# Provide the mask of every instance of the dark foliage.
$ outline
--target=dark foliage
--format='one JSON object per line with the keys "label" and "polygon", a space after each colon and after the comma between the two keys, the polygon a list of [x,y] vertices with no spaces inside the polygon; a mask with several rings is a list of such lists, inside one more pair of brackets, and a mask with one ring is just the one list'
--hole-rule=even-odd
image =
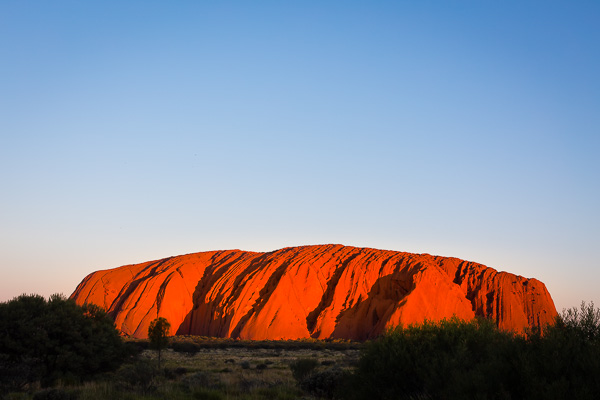
{"label": "dark foliage", "polygon": [[357,386],[357,395],[362,398],[386,399],[391,398],[415,398],[429,396],[436,398],[503,398],[506,391],[505,380],[510,382],[514,373],[511,369],[511,356],[513,352],[510,347],[514,342],[513,335],[497,330],[491,322],[477,320],[466,322],[456,319],[436,323],[426,322],[421,325],[392,331],[366,348],[360,360],[356,376],[363,384]]}
{"label": "dark foliage", "polygon": [[28,384],[39,380],[45,388],[59,379],[68,382],[90,378],[99,373],[116,370],[126,357],[125,347],[112,321],[102,309],[92,304],[81,306],[59,295],[52,295],[48,301],[37,295],[23,295],[4,303],[0,303],[0,385],[7,390],[19,390]]}
{"label": "dark foliage", "polygon": [[153,392],[157,389],[160,378],[160,371],[155,364],[141,361],[137,361],[132,364],[125,365],[117,372],[116,377],[117,382],[121,390],[137,391],[143,393],[149,393]]}
{"label": "dark foliage", "polygon": [[400,328],[389,332],[381,338],[369,344],[362,353],[359,365],[352,378],[353,390],[346,393],[345,398],[374,399],[462,399],[466,398],[499,399],[600,399],[600,311],[592,305],[582,304],[581,309],[571,309],[563,312],[556,320],[554,325],[545,327],[543,334],[538,330],[532,331],[525,337],[498,330],[493,323],[483,320],[465,322],[457,319]]}
{"label": "dark foliage", "polygon": [[264,370],[268,368],[268,367],[266,363],[261,363],[257,364],[255,368],[258,370]]}
{"label": "dark foliage", "polygon": [[593,302],[588,305],[582,303],[580,309],[573,308],[565,311],[558,317],[555,324],[546,328],[542,336],[539,331],[530,333],[522,362],[522,374],[526,383],[528,398],[537,399],[600,399],[600,309],[595,309]]}
{"label": "dark foliage", "polygon": [[144,339],[126,339],[125,344],[128,349],[127,351],[133,355],[133,356],[138,355],[144,351],[150,348],[150,343],[148,340]]}
{"label": "dark foliage", "polygon": [[76,394],[60,388],[52,388],[50,389],[46,389],[36,392],[33,396],[33,400],[76,400],[77,398]]}
{"label": "dark foliage", "polygon": [[350,373],[339,368],[334,367],[325,370],[308,374],[305,378],[300,381],[300,388],[304,391],[316,397],[329,399],[341,397],[344,393],[345,388],[349,386]]}
{"label": "dark foliage", "polygon": [[182,353],[186,353],[191,356],[197,353],[201,350],[201,346],[195,342],[189,341],[173,341],[170,346],[175,352]]}
{"label": "dark foliage", "polygon": [[299,383],[307,376],[312,373],[319,364],[317,360],[312,358],[299,358],[290,364],[290,368],[292,371],[293,376]]}
{"label": "dark foliage", "polygon": [[175,368],[164,368],[162,371],[163,376],[167,379],[170,380],[175,380],[185,374],[188,373],[188,369],[184,367],[177,367]]}
{"label": "dark foliage", "polygon": [[182,380],[182,385],[188,389],[192,391],[199,388],[214,388],[215,384],[214,380],[211,378],[210,374],[204,371],[199,371],[192,374],[184,376]]}

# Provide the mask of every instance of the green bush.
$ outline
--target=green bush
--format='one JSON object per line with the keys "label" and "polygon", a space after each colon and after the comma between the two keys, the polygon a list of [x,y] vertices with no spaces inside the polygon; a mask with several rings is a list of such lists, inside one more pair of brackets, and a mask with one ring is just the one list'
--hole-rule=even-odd
{"label": "green bush", "polygon": [[145,350],[150,349],[150,342],[147,340],[136,340],[128,339],[124,341],[126,349],[127,354],[134,357],[140,354]]}
{"label": "green bush", "polygon": [[303,380],[307,376],[314,371],[314,370],[318,365],[318,361],[313,358],[299,358],[290,364],[290,368],[292,371],[293,377],[299,382]]}
{"label": "green bush", "polygon": [[224,394],[218,390],[213,389],[199,388],[193,392],[193,399],[198,400],[221,400],[225,398]]}
{"label": "green bush", "polygon": [[600,310],[595,308],[593,303],[588,304],[582,303],[579,309],[573,308],[564,311],[558,316],[554,325],[546,328],[542,335],[539,331],[534,332],[529,335],[522,368],[522,373],[528,385],[524,385],[528,398],[537,399],[567,398],[578,399],[600,399]]}
{"label": "green bush", "polygon": [[116,370],[126,357],[125,347],[111,318],[99,307],[92,304],[78,305],[73,301],[58,295],[52,295],[48,301],[37,295],[23,295],[4,303],[0,303],[0,390],[8,391],[22,389],[26,384],[39,381],[43,387],[48,387],[59,379],[66,381],[77,381],[90,378],[100,373]]}
{"label": "green bush", "polygon": [[568,309],[558,316],[554,324],[530,332],[525,337],[499,330],[492,322],[483,320],[461,321],[455,318],[437,323],[427,322],[421,325],[395,329],[367,345],[362,352],[358,367],[351,379],[353,389],[345,394],[344,398],[373,399],[404,399],[421,398],[462,399],[466,398],[499,399],[600,399],[600,311],[591,304],[582,303],[580,309]]}
{"label": "green bush", "polygon": [[500,331],[491,322],[483,320],[463,321],[454,318],[437,323],[427,322],[418,326],[412,325],[405,329],[401,328],[391,331],[381,338],[369,344],[363,352],[353,380],[356,384],[355,397],[361,398],[384,399],[393,398],[404,399],[428,397],[449,399],[476,398],[498,399],[507,398],[510,387],[518,377],[512,367],[517,354],[515,346],[518,342],[512,334]]}
{"label": "green bush", "polygon": [[334,367],[325,370],[308,374],[305,378],[300,381],[300,388],[304,391],[316,397],[331,399],[335,397],[340,397],[343,393],[344,389],[348,386],[350,373],[338,368]]}
{"label": "green bush", "polygon": [[172,368],[166,367],[162,369],[162,376],[169,380],[174,380],[187,373],[188,369],[184,367],[180,367]]}
{"label": "green bush", "polygon": [[211,386],[211,378],[209,374],[203,371],[198,371],[198,372],[185,376],[182,380],[183,385],[190,389],[199,388],[207,388]]}
{"label": "green bush", "polygon": [[199,352],[201,348],[202,347],[198,344],[194,342],[190,341],[173,341],[170,346],[175,352],[182,353],[186,353],[189,355],[193,355]]}
{"label": "green bush", "polygon": [[120,389],[145,393],[149,393],[153,392],[157,389],[159,381],[160,370],[154,363],[147,361],[137,361],[134,363],[123,366],[116,374],[116,380]]}
{"label": "green bush", "polygon": [[51,389],[46,389],[36,392],[33,396],[33,400],[76,400],[77,396],[73,393],[59,388],[53,388]]}
{"label": "green bush", "polygon": [[29,400],[30,396],[26,393],[22,392],[14,392],[6,394],[2,397],[2,400]]}

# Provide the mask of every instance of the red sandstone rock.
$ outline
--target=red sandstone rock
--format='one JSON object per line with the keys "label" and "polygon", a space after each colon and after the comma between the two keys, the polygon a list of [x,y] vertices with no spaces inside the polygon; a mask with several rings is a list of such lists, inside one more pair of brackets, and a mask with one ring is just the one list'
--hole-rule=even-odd
{"label": "red sandstone rock", "polygon": [[117,327],[125,334],[140,338],[146,337],[149,323],[158,316],[167,318],[177,334],[183,334],[250,339],[342,338],[360,340],[375,337],[389,327],[456,316],[467,320],[479,315],[493,319],[500,328],[522,332],[526,328],[551,323],[557,314],[553,301],[544,284],[540,281],[494,270],[483,265],[454,258],[334,245],[321,245],[287,248],[267,253],[258,253],[235,250],[197,253],[95,272],[86,277],[71,296],[79,304],[94,303],[103,307],[114,317]]}

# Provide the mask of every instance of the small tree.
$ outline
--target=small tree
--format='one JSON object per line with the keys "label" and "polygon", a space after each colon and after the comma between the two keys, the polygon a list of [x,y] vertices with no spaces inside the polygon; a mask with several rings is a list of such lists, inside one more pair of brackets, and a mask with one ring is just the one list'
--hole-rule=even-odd
{"label": "small tree", "polygon": [[162,317],[158,317],[150,323],[148,330],[148,335],[150,342],[151,347],[158,351],[158,366],[160,369],[161,357],[161,353],[162,349],[166,348],[168,344],[169,339],[168,339],[170,328],[170,324],[166,318]]}

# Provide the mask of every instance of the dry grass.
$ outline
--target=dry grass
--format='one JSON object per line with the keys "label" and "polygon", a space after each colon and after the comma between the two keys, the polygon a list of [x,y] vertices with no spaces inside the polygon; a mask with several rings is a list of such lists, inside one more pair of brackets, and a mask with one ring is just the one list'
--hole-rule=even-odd
{"label": "dry grass", "polygon": [[[359,345],[353,344],[335,343],[331,346],[314,341],[304,342],[251,342],[248,347],[244,343],[213,340],[209,342],[201,341],[203,348],[195,348],[196,353],[183,353],[168,349],[162,352],[162,371],[156,371],[157,351],[145,350],[138,355],[136,363],[123,365],[120,370],[101,379],[78,386],[66,386],[61,388],[66,394],[72,394],[79,400],[97,400],[101,399],[122,400],[157,399],[261,400],[272,399],[286,400],[312,398],[302,392],[292,375],[290,364],[298,359],[305,358],[315,358],[318,362],[317,370],[322,370],[334,366],[344,369],[349,369],[357,362],[359,355]],[[32,399],[32,393],[18,395],[18,399]],[[180,341],[199,341],[199,338],[176,338]]]}
{"label": "dry grass", "polygon": [[[163,356],[165,361],[164,365],[169,370],[173,371],[179,368],[185,368],[187,372],[180,377],[181,382],[192,381],[194,376],[198,374],[207,381],[206,387],[219,390],[229,398],[245,398],[249,395],[253,398],[267,398],[280,388],[282,393],[294,394],[293,397],[285,395],[281,398],[297,398],[302,395],[289,367],[291,363],[301,358],[315,358],[319,364],[318,369],[324,369],[334,365],[347,370],[357,362],[360,350],[352,349],[340,351],[327,349],[323,350],[299,349],[226,348],[222,349],[201,349],[198,353],[191,355],[167,350]],[[142,353],[141,358],[154,363],[156,356],[156,352],[147,350]]]}
{"label": "dry grass", "polygon": [[[321,362],[332,363],[344,367],[349,366],[358,359],[359,350],[351,349],[342,351],[325,349],[321,350],[300,349],[286,350],[278,349],[274,350],[268,349],[227,348],[223,349],[202,349],[194,355],[176,352],[170,349],[163,352],[165,366],[171,368],[184,367],[194,370],[198,369],[219,372],[226,368],[232,372],[239,371],[255,370],[257,365],[267,364],[269,370],[277,370],[284,371],[291,377],[289,366],[291,362],[299,358],[314,358]],[[144,359],[156,359],[156,351],[146,350],[139,356]],[[251,367],[247,369],[241,368],[244,362],[249,363]]]}

